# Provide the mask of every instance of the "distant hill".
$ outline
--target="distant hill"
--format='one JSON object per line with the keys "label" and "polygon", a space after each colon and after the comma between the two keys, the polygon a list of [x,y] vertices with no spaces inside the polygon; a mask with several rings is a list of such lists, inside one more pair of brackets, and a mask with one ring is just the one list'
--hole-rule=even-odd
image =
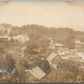
{"label": "distant hill", "polygon": [[[73,29],[69,28],[61,28],[63,27],[59,28],[57,28],[53,27],[55,28],[52,27],[50,28],[39,25],[31,24],[33,25],[24,25],[20,27],[16,26],[12,26],[11,24],[0,24],[0,35],[4,33],[9,35],[10,36],[14,36],[23,34],[27,34],[30,38],[30,39],[37,40],[40,38],[46,38],[46,39],[50,38],[54,40],[55,42],[59,42],[65,44],[63,45],[71,47],[74,43],[75,38],[76,38],[80,35],[81,36],[82,35],[83,37],[84,33],[84,32],[80,31],[74,31]],[[6,31],[5,32],[1,32],[4,31],[4,27]],[[2,29],[3,27],[3,31]]]}

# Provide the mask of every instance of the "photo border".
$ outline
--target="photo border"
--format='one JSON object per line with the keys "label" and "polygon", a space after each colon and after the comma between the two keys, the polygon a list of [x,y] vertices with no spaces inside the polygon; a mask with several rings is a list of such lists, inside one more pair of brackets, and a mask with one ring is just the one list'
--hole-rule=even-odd
{"label": "photo border", "polygon": [[[0,83],[1,84],[84,84],[84,83],[8,83],[4,82],[6,83]],[[84,0],[0,0],[1,1],[84,1]]]}

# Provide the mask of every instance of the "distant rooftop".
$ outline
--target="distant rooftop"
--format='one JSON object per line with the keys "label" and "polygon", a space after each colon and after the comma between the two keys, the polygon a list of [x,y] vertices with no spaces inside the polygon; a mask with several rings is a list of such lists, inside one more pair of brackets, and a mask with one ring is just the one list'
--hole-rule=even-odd
{"label": "distant rooftop", "polygon": [[55,46],[64,46],[64,45],[60,43],[56,43]]}
{"label": "distant rooftop", "polygon": [[81,40],[79,41],[84,42],[84,35],[80,35],[76,37],[75,40]]}
{"label": "distant rooftop", "polygon": [[35,78],[39,79],[43,78],[46,74],[40,67],[36,66],[36,67],[30,70],[26,70],[26,72],[29,71]]}

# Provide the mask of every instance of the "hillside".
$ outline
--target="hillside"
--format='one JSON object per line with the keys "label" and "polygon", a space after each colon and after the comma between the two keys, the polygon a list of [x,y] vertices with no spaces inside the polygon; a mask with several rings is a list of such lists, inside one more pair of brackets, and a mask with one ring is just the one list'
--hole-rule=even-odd
{"label": "hillside", "polygon": [[[24,25],[20,27],[16,26],[13,26],[9,24],[0,24],[0,70],[3,72],[0,72],[0,76],[2,79],[5,75],[6,78],[22,78],[28,81],[29,80],[29,76],[30,74],[25,71],[27,71],[32,69],[36,67],[38,68],[35,68],[39,70],[39,68],[44,71],[46,76],[42,79],[45,80],[45,78],[47,78],[52,81],[54,80],[50,78],[53,77],[57,79],[56,81],[58,81],[62,79],[65,81],[67,80],[67,75],[68,76],[70,76],[70,78],[68,78],[69,82],[71,80],[76,80],[76,78],[79,74],[80,70],[79,71],[80,66],[78,65],[82,64],[84,67],[84,64],[80,63],[78,58],[80,58],[81,57],[75,54],[79,53],[78,52],[74,50],[76,49],[75,44],[75,40],[80,40],[81,42],[81,38],[83,41],[84,33],[84,32],[78,31],[74,31],[73,29],[69,28],[49,28],[42,26],[33,24],[31,25]],[[52,64],[54,64],[53,66],[51,65],[50,64],[48,60],[47,59],[49,55],[50,57],[49,59],[52,57],[53,57],[53,52],[57,57],[53,59]],[[60,46],[61,44],[61,49],[64,53],[62,56],[58,51],[60,50]],[[53,44],[55,48],[54,49],[50,49],[50,45],[52,47]],[[58,46],[56,46],[56,43],[60,45]],[[84,49],[83,47],[82,52]],[[76,59],[77,57],[77,60],[73,60]],[[54,66],[55,68],[55,69],[53,68]],[[84,69],[80,69],[83,70],[84,70]],[[76,71],[77,73],[74,72]],[[78,54],[80,55],[80,53]],[[50,56],[51,54],[52,56]],[[5,69],[5,73],[4,71]],[[65,75],[65,79],[64,77]],[[81,52],[81,49],[80,50]],[[65,59],[66,58],[68,59]],[[82,61],[82,58],[81,59]],[[56,66],[58,67],[55,67]],[[52,74],[53,73],[55,74]],[[30,77],[31,79],[31,76]]]}
{"label": "hillside", "polygon": [[[50,28],[38,25],[33,25],[35,24],[29,25],[24,25],[20,27],[16,26],[13,26],[9,24],[1,24],[0,27],[0,32],[1,30],[0,35],[4,35],[5,34],[11,36],[21,35],[26,34],[30,37],[30,40],[37,40],[41,38],[46,38],[46,39],[50,38],[54,40],[55,42],[59,42],[65,45],[66,46],[70,47],[74,47],[74,42],[75,38],[76,38],[80,35],[82,35],[83,37],[84,33],[84,32],[80,31],[74,31],[73,29],[69,28],[54,28],[52,27]],[[3,28],[3,33],[2,31]]]}

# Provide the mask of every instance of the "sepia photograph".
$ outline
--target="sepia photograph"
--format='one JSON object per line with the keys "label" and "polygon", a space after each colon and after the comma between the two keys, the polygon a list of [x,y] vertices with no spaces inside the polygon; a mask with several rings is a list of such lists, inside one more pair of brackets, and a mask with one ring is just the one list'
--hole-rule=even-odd
{"label": "sepia photograph", "polygon": [[72,83],[80,83],[84,82],[84,1],[62,1],[52,1],[24,1],[0,1],[0,83],[3,82],[13,82],[18,83],[16,82],[23,83]]}

